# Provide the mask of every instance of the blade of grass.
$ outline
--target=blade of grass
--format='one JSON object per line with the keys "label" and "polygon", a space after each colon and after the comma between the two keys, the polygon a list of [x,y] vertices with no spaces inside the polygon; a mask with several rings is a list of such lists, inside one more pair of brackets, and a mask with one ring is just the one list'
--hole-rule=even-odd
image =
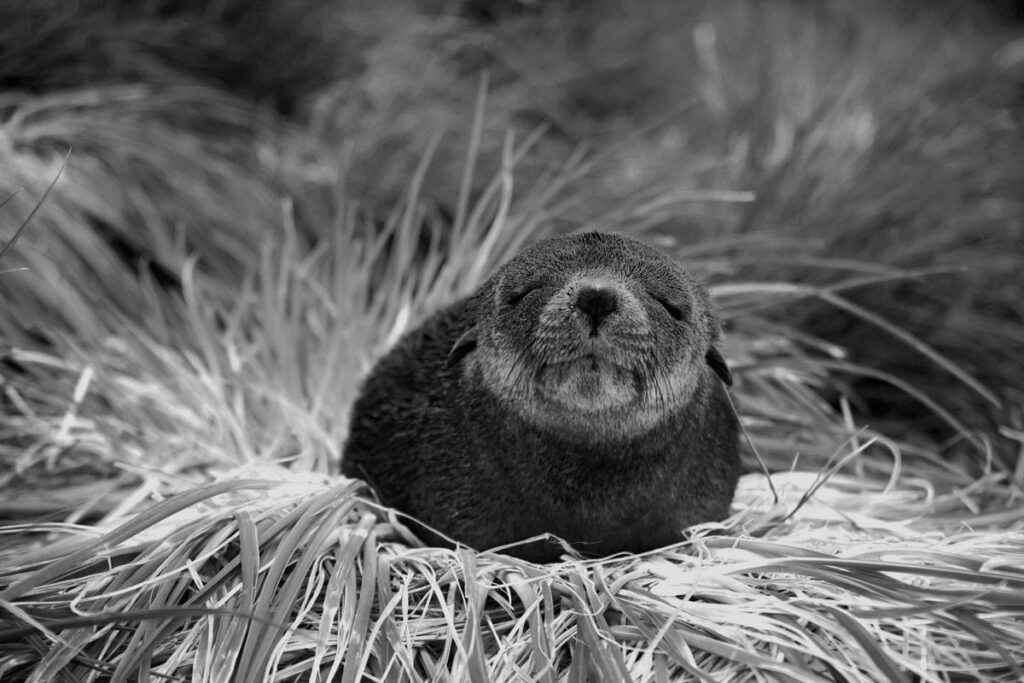
{"label": "blade of grass", "polygon": [[[42,195],[28,215],[22,222],[17,229],[14,234],[0,250],[0,261],[14,246],[26,228],[48,197],[65,169],[68,160],[71,154],[71,149],[69,148],[54,177]],[[0,207],[7,203],[16,193],[14,193],[6,198]]]}

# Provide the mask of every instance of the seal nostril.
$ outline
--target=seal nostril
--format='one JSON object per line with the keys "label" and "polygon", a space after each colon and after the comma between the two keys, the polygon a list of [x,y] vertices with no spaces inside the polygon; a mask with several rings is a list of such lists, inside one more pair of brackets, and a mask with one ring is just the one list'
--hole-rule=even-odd
{"label": "seal nostril", "polygon": [[618,296],[614,291],[606,288],[586,287],[578,292],[575,304],[577,308],[589,317],[592,327],[596,328],[606,317],[618,309]]}

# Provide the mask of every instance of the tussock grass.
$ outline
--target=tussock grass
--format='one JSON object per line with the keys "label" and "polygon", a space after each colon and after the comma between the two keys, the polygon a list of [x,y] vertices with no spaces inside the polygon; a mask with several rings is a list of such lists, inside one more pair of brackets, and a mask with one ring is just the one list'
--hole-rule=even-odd
{"label": "tussock grass", "polygon": [[[934,449],[867,430],[820,398],[840,350],[806,344],[741,307],[770,302],[777,292],[740,282],[714,291],[734,328],[726,353],[735,360],[738,406],[781,496],[776,503],[761,474],[744,477],[732,519],[697,530],[689,543],[645,556],[538,567],[493,554],[418,548],[397,519],[359,498],[359,483],[316,475],[337,459],[356,378],[374,354],[434,301],[461,293],[539,227],[543,196],[514,201],[507,172],[474,208],[447,252],[416,256],[431,223],[416,219],[414,193],[376,236],[361,230],[352,212],[339,216],[335,240],[304,250],[287,220],[278,242],[269,238],[233,304],[206,294],[193,268],[183,271],[181,303],[167,314],[183,324],[164,337],[136,323],[96,345],[80,344],[67,357],[16,348],[5,357],[5,517],[25,522],[4,527],[0,548],[2,670],[16,679],[48,680],[55,676],[120,680],[142,675],[246,680],[327,678],[462,679],[470,680],[716,677],[873,680],[914,675],[933,681],[968,673],[1011,679],[1023,654],[1020,553],[1024,519],[1009,475],[989,467],[980,479]],[[170,306],[151,292],[153,305]]]}
{"label": "tussock grass", "polygon": [[[230,1],[206,17],[197,4],[78,3],[37,17],[47,31],[22,32],[27,13],[1,25],[0,78],[23,91],[0,94],[0,333],[0,680],[853,680],[1019,680],[1024,653],[1024,462],[1014,370],[1020,347],[1000,346],[1020,331],[1014,183],[1019,170],[1004,139],[1020,130],[949,88],[977,74],[1004,83],[979,36],[988,24],[942,25],[868,4],[802,11],[797,4],[695,3],[682,18],[652,0],[653,15],[609,23],[610,5],[595,1],[587,13],[556,7],[487,26],[394,3],[343,10],[312,1],[251,14]],[[378,508],[355,481],[334,476],[358,379],[391,342],[435,307],[466,293],[525,241],[581,224],[645,234],[707,276],[728,329],[724,349],[737,377],[733,397],[772,487],[750,453],[730,519],[695,529],[687,543],[644,555],[536,566],[492,553],[419,547],[396,513]],[[261,17],[291,39],[248,85],[229,67],[259,47],[243,29]],[[863,377],[892,388],[882,412],[917,404],[930,420],[883,420],[864,395]],[[292,73],[311,69],[297,52],[306,41],[311,55],[338,54],[328,85],[311,76],[275,98]],[[388,38],[361,49],[359,70],[330,39],[336,21],[362,36]],[[198,35],[217,68],[203,75],[178,40]],[[997,430],[976,430],[977,406],[1004,411]],[[26,60],[34,41],[61,46],[50,62]],[[998,378],[966,349],[986,349],[1004,365]],[[92,40],[116,19],[118,44]],[[139,49],[138,61],[113,63],[110,56]]]}
{"label": "tussock grass", "polygon": [[[264,466],[261,472],[238,472],[155,505],[100,536],[95,529],[53,525],[48,545],[4,557],[4,654],[0,666],[18,678],[32,671],[39,681],[58,674],[119,680],[142,672],[207,680],[306,679],[310,676],[358,678],[492,680],[596,678],[606,680],[693,676],[815,680],[836,676],[849,680],[945,680],[962,674],[1009,681],[1021,675],[1022,532],[978,528],[944,535],[930,524],[916,525],[877,514],[873,499],[889,504],[904,494],[912,506],[920,491],[897,488],[884,495],[842,494],[803,509],[788,524],[759,538],[715,528],[699,529],[693,542],[646,557],[540,567],[488,554],[422,549],[380,540],[397,536],[390,523],[376,523],[365,503],[353,497],[355,482],[331,483]],[[747,524],[766,514],[763,485],[746,477],[740,492]],[[806,484],[783,476],[784,490]],[[863,481],[853,477],[842,484],[856,491]]]}

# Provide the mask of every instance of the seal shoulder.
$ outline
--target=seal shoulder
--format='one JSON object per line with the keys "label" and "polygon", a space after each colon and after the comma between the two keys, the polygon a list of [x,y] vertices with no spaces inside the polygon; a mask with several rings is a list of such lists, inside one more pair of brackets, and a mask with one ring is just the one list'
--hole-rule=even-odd
{"label": "seal shoulder", "polygon": [[465,400],[456,369],[447,360],[453,344],[469,326],[465,315],[469,300],[461,299],[440,310],[404,335],[375,365],[365,378],[351,412],[349,430],[341,465],[345,475],[366,480],[382,503],[416,517],[406,521],[423,540],[440,545],[445,541],[431,531],[432,527],[454,536],[461,541],[482,549],[502,535],[502,515],[494,513],[508,505],[499,499],[503,491],[487,483],[495,478],[483,470],[484,464],[474,461],[471,434],[462,426],[461,405]]}
{"label": "seal shoulder", "polygon": [[454,340],[466,329],[465,313],[467,302],[465,298],[451,304],[430,316],[419,325],[405,333],[394,346],[379,359],[362,382],[358,396],[353,406],[342,469],[348,475],[366,477],[367,471],[358,469],[367,452],[376,452],[383,442],[399,448],[406,441],[408,446],[422,447],[422,438],[430,438],[429,424],[436,411],[448,409],[452,390],[448,385],[452,379],[446,360]]}

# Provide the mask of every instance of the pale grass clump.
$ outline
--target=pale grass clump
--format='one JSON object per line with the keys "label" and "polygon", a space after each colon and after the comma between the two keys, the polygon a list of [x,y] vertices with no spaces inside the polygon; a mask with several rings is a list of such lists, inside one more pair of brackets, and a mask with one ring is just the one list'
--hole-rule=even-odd
{"label": "pale grass clump", "polygon": [[[653,680],[689,675],[817,679],[830,673],[848,680],[898,680],[910,675],[937,681],[968,674],[1007,680],[1020,675],[1023,533],[996,528],[943,533],[926,525],[878,520],[855,495],[826,506],[821,516],[809,508],[759,538],[748,535],[731,524],[699,530],[693,541],[646,556],[537,566],[486,553],[415,548],[382,539],[396,537],[392,522],[375,523],[371,507],[356,498],[356,482],[334,483],[265,467],[260,479],[226,477],[151,506],[99,537],[95,528],[64,524],[34,525],[33,531],[51,536],[46,546],[4,557],[5,590],[0,595],[6,610],[4,671],[44,681],[62,671],[82,679],[122,680],[144,671],[203,680],[305,680],[316,671],[324,679],[358,680],[364,675],[405,680],[517,680],[523,675],[539,679]],[[765,501],[763,484],[747,479],[739,503]]]}

